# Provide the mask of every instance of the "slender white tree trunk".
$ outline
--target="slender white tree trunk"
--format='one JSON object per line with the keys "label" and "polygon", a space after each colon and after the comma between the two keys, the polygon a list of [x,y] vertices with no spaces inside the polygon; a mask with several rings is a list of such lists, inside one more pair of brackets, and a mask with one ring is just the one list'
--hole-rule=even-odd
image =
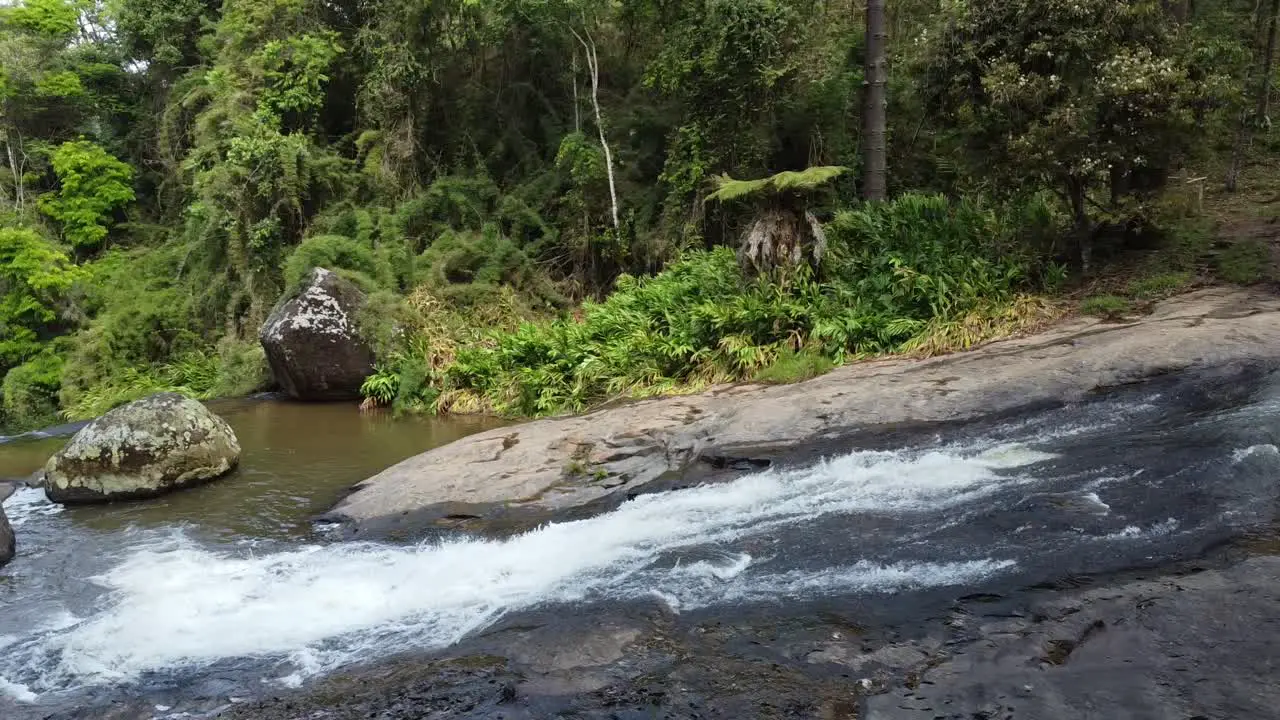
{"label": "slender white tree trunk", "polygon": [[615,233],[620,241],[620,227],[618,203],[611,150],[606,138],[598,95],[599,91],[599,71],[598,56],[595,43],[588,32],[586,38],[571,30],[582,45],[584,49],[592,84],[591,98],[599,137],[605,157],[611,204],[611,216]]}

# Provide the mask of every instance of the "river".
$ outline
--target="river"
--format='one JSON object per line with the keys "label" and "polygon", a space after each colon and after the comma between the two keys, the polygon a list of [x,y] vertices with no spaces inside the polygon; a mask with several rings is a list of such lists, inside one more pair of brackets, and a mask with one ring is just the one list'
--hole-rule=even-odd
{"label": "river", "polygon": [[[87,717],[123,697],[144,698],[149,718],[198,717],[384,659],[483,645],[493,632],[530,623],[572,634],[575,616],[628,622],[651,614],[731,623],[738,617],[793,614],[819,607],[857,608],[865,623],[908,623],[930,603],[1195,558],[1231,539],[1272,527],[1280,495],[1280,382],[1266,373],[1160,380],[1061,408],[912,435],[893,447],[834,448],[821,463],[771,469],[718,484],[638,497],[609,513],[499,539],[454,535],[413,544],[341,542],[310,522],[354,483],[405,457],[482,428],[485,423],[364,416],[345,406],[306,406],[262,400],[218,404],[245,448],[237,474],[204,487],[137,504],[66,509],[48,503],[39,490],[21,490],[4,504],[19,536],[20,555],[0,576],[0,718]],[[0,444],[0,474],[22,475],[38,466],[60,440],[30,439]],[[625,666],[626,658],[610,657],[602,666]]]}

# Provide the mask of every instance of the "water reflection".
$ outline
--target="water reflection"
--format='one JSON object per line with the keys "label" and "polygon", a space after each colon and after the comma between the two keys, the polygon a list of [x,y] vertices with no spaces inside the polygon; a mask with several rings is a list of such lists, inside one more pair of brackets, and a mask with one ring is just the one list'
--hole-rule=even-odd
{"label": "water reflection", "polygon": [[[500,424],[492,418],[396,418],[388,413],[362,413],[352,404],[306,404],[281,401],[237,400],[210,403],[210,407],[232,424],[243,449],[239,470],[213,483],[143,502],[72,508],[66,516],[86,528],[107,532],[131,525],[155,527],[187,523],[215,536],[249,536],[280,538],[306,534],[310,528],[309,519],[332,505],[354,484],[410,456]],[[25,477],[40,467],[68,438],[25,439],[0,445],[0,477]]]}

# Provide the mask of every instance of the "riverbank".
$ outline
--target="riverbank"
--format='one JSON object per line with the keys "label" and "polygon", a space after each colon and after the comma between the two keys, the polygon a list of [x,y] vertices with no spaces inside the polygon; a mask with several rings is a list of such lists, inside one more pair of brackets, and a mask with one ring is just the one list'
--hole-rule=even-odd
{"label": "riverbank", "polygon": [[642,401],[572,417],[545,419],[475,435],[410,459],[363,481],[328,516],[348,524],[355,536],[412,535],[434,528],[526,527],[567,512],[593,514],[641,494],[675,488],[828,451],[858,449],[860,437],[881,436],[906,426],[954,423],[1081,400],[1095,391],[1171,373],[1202,370],[1237,363],[1280,364],[1280,297],[1260,290],[1209,288],[1158,303],[1150,314],[1117,323],[1078,316],[1039,334],[992,343],[974,350],[925,360],[890,359],[843,367],[816,379],[785,386],[734,386],[698,395]]}

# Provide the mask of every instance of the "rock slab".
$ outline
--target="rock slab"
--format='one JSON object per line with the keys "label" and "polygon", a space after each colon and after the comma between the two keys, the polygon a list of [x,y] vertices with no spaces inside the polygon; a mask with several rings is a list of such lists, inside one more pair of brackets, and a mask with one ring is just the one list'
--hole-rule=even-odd
{"label": "rock slab", "polygon": [[1081,400],[1092,392],[1169,373],[1210,369],[1233,363],[1280,364],[1280,297],[1261,291],[1215,288],[1182,296],[1158,305],[1151,314],[1122,324],[1075,318],[1041,334],[989,344],[971,351],[928,359],[894,359],[850,365],[804,383],[776,387],[736,386],[694,396],[657,399],[608,408],[581,416],[545,419],[474,435],[409,459],[361,483],[329,515],[356,528],[412,532],[461,517],[488,521],[515,516],[585,511],[641,493],[670,488],[673,479],[698,468],[767,465],[769,458],[783,457],[801,447],[846,441],[852,436],[914,424],[965,421],[1028,408]]}
{"label": "rock slab", "polygon": [[365,295],[353,284],[329,270],[316,267],[309,276],[301,293],[276,308],[261,329],[260,340],[275,380],[292,398],[303,400],[341,400],[358,398],[363,381],[374,372],[374,353],[369,344],[361,338],[357,328],[356,315],[365,302]]}
{"label": "rock slab", "polygon": [[104,502],[147,498],[223,476],[235,468],[239,460],[240,446],[230,426],[201,403],[174,393],[157,393],[111,411],[82,428],[45,466],[45,488],[50,499],[63,504]]}

